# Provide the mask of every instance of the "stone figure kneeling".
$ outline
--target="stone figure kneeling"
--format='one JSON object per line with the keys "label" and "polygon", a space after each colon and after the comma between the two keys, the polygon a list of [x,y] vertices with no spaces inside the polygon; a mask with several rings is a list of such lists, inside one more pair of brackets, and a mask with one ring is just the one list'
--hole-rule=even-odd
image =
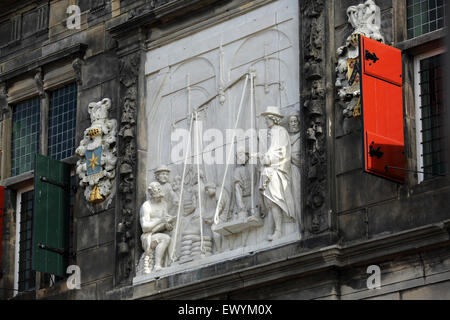
{"label": "stone figure kneeling", "polygon": [[[156,182],[152,182],[148,187],[148,191],[151,198],[150,200],[145,201],[140,210],[140,222],[143,232],[141,238],[142,246],[145,252],[144,265],[144,273],[149,274],[152,270],[157,271],[162,269],[166,253],[171,241],[171,237],[169,233],[173,229],[176,218],[168,215],[167,202],[163,201],[164,197],[160,183]],[[151,267],[154,262],[154,268]]]}

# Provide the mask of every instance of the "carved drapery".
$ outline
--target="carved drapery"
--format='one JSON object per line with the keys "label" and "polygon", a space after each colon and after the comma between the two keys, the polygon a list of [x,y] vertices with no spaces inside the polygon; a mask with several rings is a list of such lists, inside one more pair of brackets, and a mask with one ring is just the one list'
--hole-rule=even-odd
{"label": "carved drapery", "polygon": [[320,234],[328,229],[326,201],[327,185],[327,162],[326,137],[324,133],[326,120],[325,114],[324,69],[324,32],[325,14],[324,9],[325,5],[324,0],[308,0],[302,2],[302,26],[304,31],[302,33],[303,56],[302,65],[303,69],[302,90],[304,119],[306,128],[306,144],[307,148],[306,169],[307,184],[306,205],[306,231],[312,234]]}
{"label": "carved drapery", "polygon": [[136,132],[136,123],[138,96],[138,76],[140,61],[140,57],[139,53],[134,53],[121,59],[120,64],[120,82],[122,87],[123,97],[121,103],[121,112],[119,136],[119,200],[120,216],[118,217],[117,234],[117,257],[118,261],[117,278],[119,283],[125,283],[129,278],[132,272],[134,263],[133,260],[134,242],[133,238],[135,222],[135,210],[136,206],[135,201],[136,179],[136,144],[135,140]]}

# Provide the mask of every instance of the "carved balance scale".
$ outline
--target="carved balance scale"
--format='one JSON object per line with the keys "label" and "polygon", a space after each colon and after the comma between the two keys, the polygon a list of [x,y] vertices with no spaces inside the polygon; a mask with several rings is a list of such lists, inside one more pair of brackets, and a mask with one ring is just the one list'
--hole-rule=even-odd
{"label": "carved balance scale", "polygon": [[[230,148],[221,185],[212,227],[212,231],[224,236],[235,235],[248,229],[263,226],[263,221],[253,215],[249,217],[225,222],[220,221],[219,216],[219,205],[222,200],[225,188],[226,179],[231,162],[232,151],[236,137],[236,132],[241,116],[247,89],[249,87],[251,122],[252,136],[250,137],[251,141],[255,141],[254,136],[256,129],[256,112],[254,100],[255,91],[255,87],[262,86],[266,94],[270,91],[269,87],[273,85],[279,85],[280,91],[284,91],[284,86],[281,80],[276,82],[269,82],[269,62],[270,58],[266,49],[267,45],[265,45],[265,50],[264,57],[256,62],[265,61],[265,68],[264,83],[260,84],[255,84],[256,71],[252,66],[247,73],[242,75],[227,85],[223,79],[223,51],[220,47],[220,83],[218,92],[196,107],[192,109],[191,100],[191,92],[190,75],[186,75],[187,81],[187,95],[188,115],[176,121],[172,124],[172,130],[180,123],[184,121],[189,121],[189,136],[187,144],[187,151],[185,155],[181,184],[180,196],[180,200],[177,211],[177,222],[175,227],[173,243],[177,243],[180,225],[181,210],[183,209],[183,201],[186,191],[184,187],[187,170],[187,161],[191,154],[191,146],[194,140],[194,148],[197,156],[201,156],[200,145],[200,135],[199,114],[204,111],[209,103],[218,97],[221,104],[224,104],[226,100],[224,93],[244,79],[244,83],[234,127]],[[200,161],[197,161],[197,195],[199,212],[198,219],[200,234],[186,233],[181,236],[181,252],[180,263],[192,261],[196,255],[207,256],[211,255],[212,247],[212,239],[204,235],[201,188],[202,184],[200,173],[201,172]],[[254,195],[255,181],[255,172],[251,169],[251,207],[250,211],[256,211]],[[177,247],[174,244],[171,249],[170,256],[173,262],[177,260],[175,252]]]}

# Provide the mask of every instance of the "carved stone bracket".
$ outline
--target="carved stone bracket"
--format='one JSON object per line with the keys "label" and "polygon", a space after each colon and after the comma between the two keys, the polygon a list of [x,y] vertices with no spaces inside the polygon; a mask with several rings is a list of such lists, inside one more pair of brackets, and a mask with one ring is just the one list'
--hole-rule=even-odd
{"label": "carved stone bracket", "polygon": [[11,116],[11,108],[7,102],[8,96],[6,83],[0,83],[0,109],[2,117],[1,119]]}
{"label": "carved stone bracket", "polygon": [[43,77],[42,68],[37,68],[36,71],[34,78],[35,83],[39,94],[40,98],[45,98],[45,94],[43,81]]}
{"label": "carved stone bracket", "polygon": [[82,67],[84,63],[84,61],[78,57],[72,61],[72,68],[74,69],[76,81],[79,86],[83,85],[82,84]]}
{"label": "carved stone bracket", "polygon": [[121,209],[117,231],[117,256],[118,260],[117,277],[119,283],[127,283],[133,270],[134,262],[133,252],[134,244],[133,236],[135,223],[135,206],[136,174],[135,169],[137,165],[136,161],[137,155],[135,142],[138,95],[138,76],[140,64],[140,53],[134,53],[123,58],[120,62],[120,80],[124,94],[121,103],[121,114],[119,136],[119,195],[119,207]]}
{"label": "carved stone bracket", "polygon": [[327,163],[326,137],[324,133],[324,129],[326,121],[325,112],[324,68],[324,47],[323,49],[325,26],[325,14],[324,10],[325,4],[324,0],[307,0],[302,2],[302,6],[301,10],[304,30],[302,33],[303,55],[302,66],[303,64],[302,95],[304,103],[303,108],[305,119],[307,143],[306,176],[307,176],[306,215],[306,227],[308,232],[312,234],[319,234],[328,230],[328,218],[326,205],[327,183],[326,185]]}

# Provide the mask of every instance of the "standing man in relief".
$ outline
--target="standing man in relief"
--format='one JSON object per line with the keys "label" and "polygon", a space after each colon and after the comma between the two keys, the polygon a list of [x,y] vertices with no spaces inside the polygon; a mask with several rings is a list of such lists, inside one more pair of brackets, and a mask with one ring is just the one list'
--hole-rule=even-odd
{"label": "standing man in relief", "polygon": [[295,212],[298,214],[301,210],[300,205],[300,200],[301,176],[300,165],[301,159],[300,154],[301,150],[300,141],[300,136],[299,117],[297,113],[289,115],[288,123],[288,127],[290,136],[291,144],[292,181],[292,188],[293,196],[295,200],[294,204],[295,208]]}
{"label": "standing man in relief", "polygon": [[284,116],[280,113],[280,108],[269,106],[266,111],[261,114],[265,119],[266,124],[269,129],[269,149],[265,154],[260,157],[263,167],[261,171],[261,176],[259,188],[261,195],[262,203],[267,213],[274,230],[273,234],[268,236],[268,240],[271,241],[278,239],[282,236],[282,228],[283,216],[287,218],[291,221],[295,220],[294,202],[291,187],[291,180],[292,176],[291,169],[291,143],[289,133],[280,124]]}

